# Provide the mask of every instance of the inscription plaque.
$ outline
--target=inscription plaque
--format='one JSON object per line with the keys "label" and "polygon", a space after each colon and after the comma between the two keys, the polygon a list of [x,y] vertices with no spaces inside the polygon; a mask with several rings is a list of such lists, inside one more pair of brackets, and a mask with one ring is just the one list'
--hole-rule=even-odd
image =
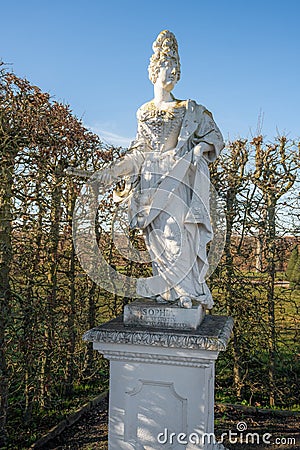
{"label": "inscription plaque", "polygon": [[205,309],[202,304],[196,303],[191,309],[180,308],[179,306],[172,304],[159,304],[154,301],[146,301],[143,299],[139,299],[125,306],[124,311],[124,322],[125,326],[141,326],[167,329],[196,330],[201,323],[205,316]]}

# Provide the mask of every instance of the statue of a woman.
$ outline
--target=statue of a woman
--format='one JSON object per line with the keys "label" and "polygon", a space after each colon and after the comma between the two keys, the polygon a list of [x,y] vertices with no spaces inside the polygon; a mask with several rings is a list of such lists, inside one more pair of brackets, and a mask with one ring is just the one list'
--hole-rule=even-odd
{"label": "statue of a woman", "polygon": [[180,66],[177,41],[173,33],[166,30],[160,33],[153,45],[153,52],[149,67],[149,76],[154,86],[154,99],[140,107],[137,113],[138,129],[136,138],[125,157],[100,174],[100,181],[106,183],[130,177],[135,179],[134,192],[130,199],[129,210],[131,226],[143,229],[148,250],[151,256],[155,284],[145,283],[138,285],[138,294],[142,297],[154,298],[159,302],[176,302],[180,307],[191,308],[193,299],[209,308],[213,305],[212,297],[205,282],[205,276],[208,268],[206,246],[212,237],[209,210],[209,174],[208,163],[214,161],[224,146],[222,136],[209,111],[192,100],[177,100],[171,93],[180,76]]}

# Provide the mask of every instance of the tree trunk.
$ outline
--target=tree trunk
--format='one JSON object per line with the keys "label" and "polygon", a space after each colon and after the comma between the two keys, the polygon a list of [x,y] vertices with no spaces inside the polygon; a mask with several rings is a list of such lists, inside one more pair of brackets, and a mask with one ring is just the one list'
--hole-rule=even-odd
{"label": "tree trunk", "polygon": [[12,217],[11,206],[13,174],[13,166],[12,157],[6,159],[2,157],[1,166],[0,201],[0,447],[4,446],[6,441],[6,424],[8,400],[8,371],[6,357],[6,338],[7,326],[9,318],[11,292],[10,289],[10,271],[12,259],[12,223],[11,225]]}
{"label": "tree trunk", "polygon": [[[232,238],[234,215],[234,203],[236,200],[236,193],[231,189],[228,190],[226,202],[226,237],[224,250],[226,266],[225,267],[226,301],[228,314],[235,317],[235,296],[233,291],[234,275],[234,263],[232,253]],[[239,345],[236,332],[236,328],[234,328],[233,333],[232,350],[233,362],[234,384],[235,392],[238,399],[241,399],[242,384],[243,386],[240,367],[240,356]]]}
{"label": "tree trunk", "polygon": [[270,406],[275,406],[275,378],[276,340],[275,317],[275,298],[274,294],[275,280],[275,266],[276,234],[275,209],[276,200],[268,196],[267,201],[267,241],[266,239],[267,252],[266,256],[267,260],[267,282],[268,290],[267,294],[268,312],[268,341],[269,363],[268,371],[269,373],[269,398]]}
{"label": "tree trunk", "polygon": [[[88,329],[94,328],[96,325],[96,311],[95,296],[97,284],[93,281],[91,283],[91,288],[89,289],[88,302]],[[93,372],[93,364],[95,352],[93,349],[93,342],[88,342],[87,347],[86,356],[82,375],[84,379],[85,378],[89,378]]]}
{"label": "tree trunk", "polygon": [[263,269],[263,232],[261,228],[259,228],[258,234],[256,238],[256,260],[255,267],[257,272],[262,273]]}
{"label": "tree trunk", "polygon": [[[71,243],[71,251],[69,265],[69,297],[68,320],[67,324],[68,328],[68,338],[69,338],[67,346],[68,348],[67,356],[66,373],[66,381],[65,394],[68,396],[72,395],[73,391],[74,375],[75,363],[74,365],[75,342],[76,340],[75,323],[76,310],[75,305],[76,292],[75,291],[75,249],[72,241]],[[71,197],[70,203],[68,207],[68,220],[69,234],[71,237],[72,231],[72,221],[74,208],[76,199],[73,193],[68,192]]]}
{"label": "tree trunk", "polygon": [[44,341],[45,343],[41,359],[40,382],[40,404],[41,408],[45,408],[47,399],[50,395],[51,379],[51,359],[53,356],[53,352],[55,345],[54,338],[55,340],[56,313],[58,285],[57,274],[59,261],[58,260],[58,247],[60,238],[59,234],[61,214],[62,186],[61,178],[62,172],[59,164],[55,169],[52,179],[53,190],[52,193],[51,216],[50,239],[49,245],[50,251],[50,269],[48,275],[48,280],[49,292],[47,300],[45,319],[46,323],[44,335]]}

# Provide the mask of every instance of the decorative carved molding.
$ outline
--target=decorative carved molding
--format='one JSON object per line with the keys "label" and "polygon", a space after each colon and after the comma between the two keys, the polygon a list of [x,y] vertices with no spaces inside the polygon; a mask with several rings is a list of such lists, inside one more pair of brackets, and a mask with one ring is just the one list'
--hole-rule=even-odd
{"label": "decorative carved molding", "polygon": [[232,317],[207,315],[198,330],[189,331],[156,329],[138,326],[126,327],[123,323],[122,316],[98,327],[91,329],[84,334],[83,339],[90,342],[99,343],[139,345],[174,348],[202,350],[219,351],[225,351],[233,328],[233,321]]}
{"label": "decorative carved molding", "polygon": [[161,364],[170,364],[178,366],[192,367],[203,368],[207,368],[211,365],[210,361],[195,358],[179,356],[173,356],[153,354],[130,352],[131,351],[126,352],[109,350],[110,351],[105,350],[103,356],[108,359],[113,361],[117,361],[137,363]]}
{"label": "decorative carved molding", "polygon": [[[152,442],[160,431],[161,420],[165,420],[165,427],[170,428],[172,424],[178,429],[182,430],[183,433],[187,433],[187,415],[188,399],[181,396],[176,390],[173,382],[167,382],[150,379],[149,380],[141,379],[137,379],[136,387],[128,389],[125,393],[126,398],[125,400],[124,429],[124,441],[133,444],[133,448],[156,448],[152,446],[159,443]],[[138,434],[146,428],[145,439],[149,438],[149,434],[151,437],[152,445],[140,446],[139,442],[139,438]],[[154,410],[157,414],[152,414]]]}
{"label": "decorative carved molding", "polygon": [[138,385],[134,388],[130,389],[125,393],[131,396],[137,395],[140,391],[141,392],[144,386],[149,386],[165,388],[169,389],[170,392],[172,396],[178,400],[183,404],[187,399],[179,395],[176,391],[173,382],[166,382],[150,380],[138,379]]}

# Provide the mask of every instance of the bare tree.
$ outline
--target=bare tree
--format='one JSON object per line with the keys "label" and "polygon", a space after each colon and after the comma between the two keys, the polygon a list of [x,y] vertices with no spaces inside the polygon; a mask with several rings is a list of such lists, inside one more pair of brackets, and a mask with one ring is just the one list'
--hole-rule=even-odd
{"label": "bare tree", "polygon": [[286,194],[292,187],[296,179],[296,171],[297,167],[296,162],[295,153],[290,151],[291,144],[285,136],[278,137],[275,144],[263,144],[263,137],[259,136],[253,139],[252,144],[255,148],[255,169],[253,173],[253,182],[259,189],[262,195],[262,201],[259,209],[263,219],[264,227],[263,227],[265,247],[266,272],[268,319],[268,340],[269,362],[269,400],[272,407],[275,403],[275,390],[276,338],[275,315],[275,294],[274,290],[275,286],[276,264],[276,229],[277,221],[276,208],[280,198]]}

